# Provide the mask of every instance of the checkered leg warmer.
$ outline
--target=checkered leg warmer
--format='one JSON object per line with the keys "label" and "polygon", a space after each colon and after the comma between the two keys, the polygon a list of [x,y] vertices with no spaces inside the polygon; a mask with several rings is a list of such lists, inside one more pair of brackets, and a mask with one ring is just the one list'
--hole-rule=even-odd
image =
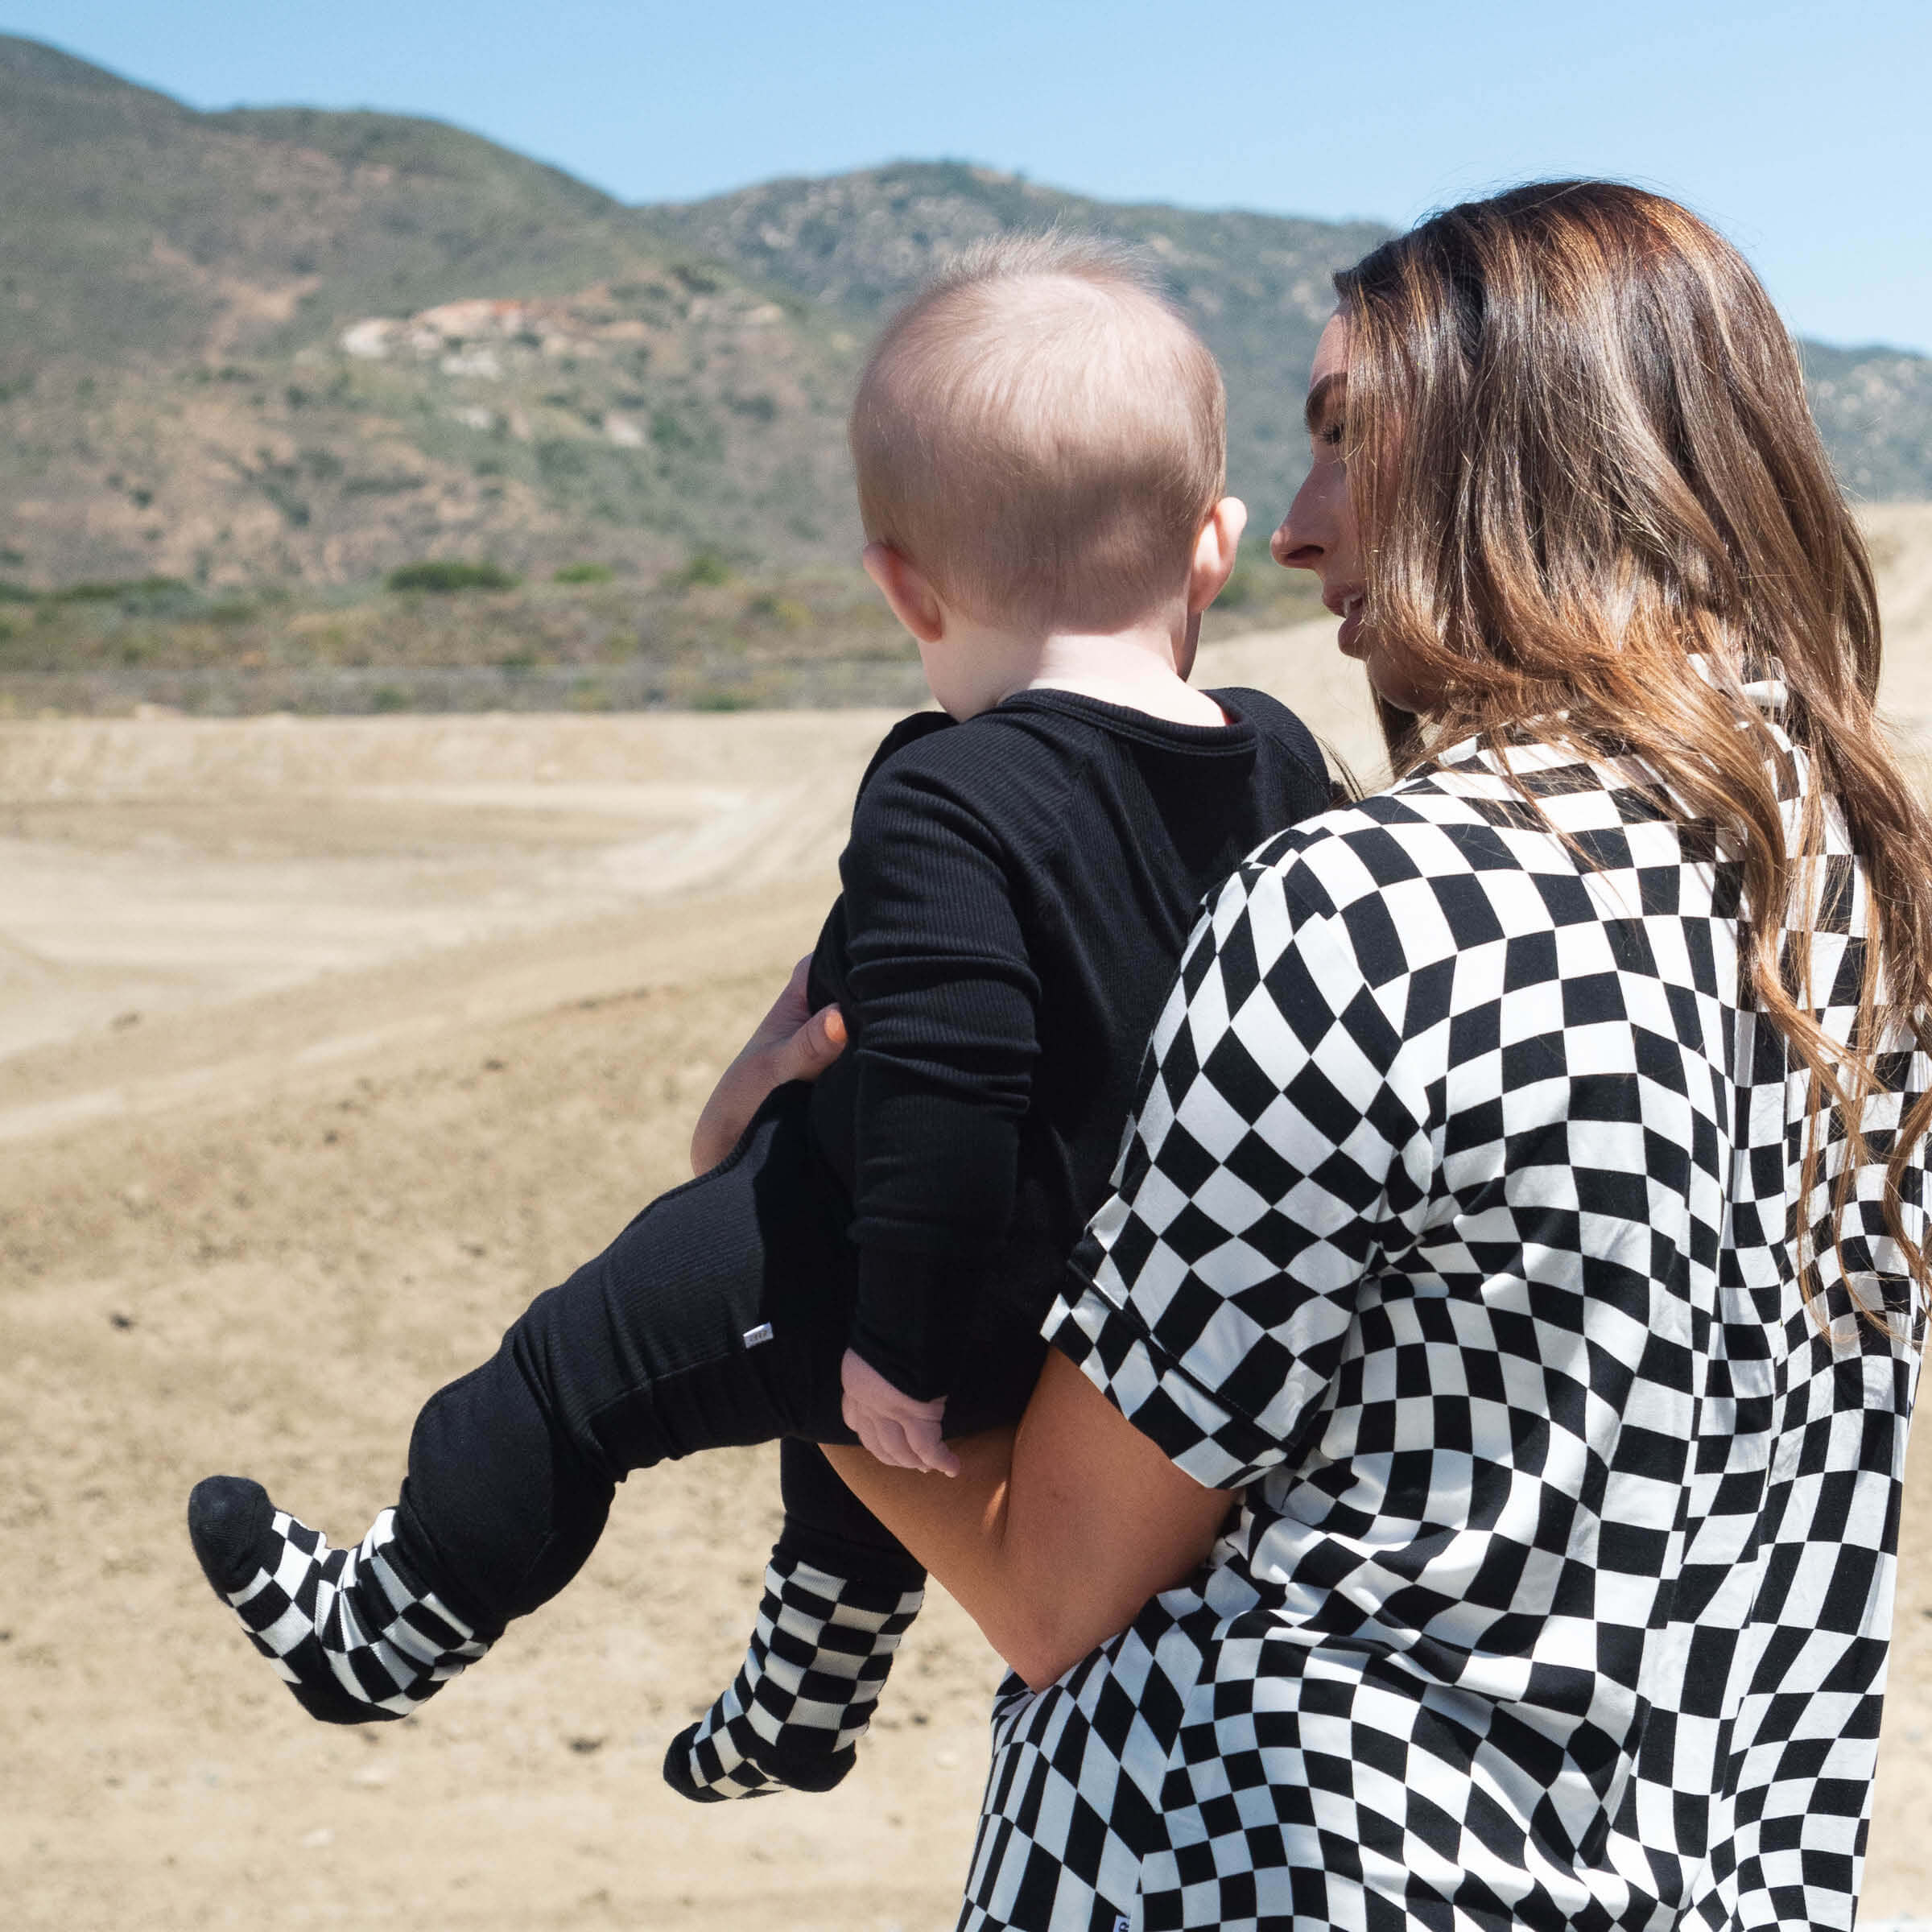
{"label": "checkered leg warmer", "polygon": [[828,1790],[849,1771],[902,1638],[922,1607],[923,1587],[902,1588],[839,1578],[779,1549],[767,1567],[757,1624],[744,1664],[732,1686],[699,1722],[674,1739],[664,1765],[665,1780],[683,1795],[701,1802],[760,1795],[787,1786],[807,1790]]}
{"label": "checkered leg warmer", "polygon": [[334,1549],[322,1534],[274,1506],[260,1485],[240,1478],[214,1476],[197,1485],[190,1501],[189,1531],[204,1571],[217,1594],[234,1609],[251,1641],[312,1716],[339,1724],[404,1718],[489,1649],[490,1641],[456,1616],[436,1595],[406,1574],[394,1546],[394,1510],[383,1510],[357,1546]]}

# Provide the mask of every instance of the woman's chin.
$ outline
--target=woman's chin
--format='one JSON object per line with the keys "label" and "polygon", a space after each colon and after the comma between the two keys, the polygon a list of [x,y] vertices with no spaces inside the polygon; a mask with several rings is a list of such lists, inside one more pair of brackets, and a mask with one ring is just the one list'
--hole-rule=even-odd
{"label": "woman's chin", "polygon": [[1418,688],[1417,681],[1407,673],[1408,667],[1390,663],[1388,655],[1365,646],[1357,654],[1364,664],[1369,687],[1381,703],[1421,717],[1429,715],[1433,708],[1427,691]]}

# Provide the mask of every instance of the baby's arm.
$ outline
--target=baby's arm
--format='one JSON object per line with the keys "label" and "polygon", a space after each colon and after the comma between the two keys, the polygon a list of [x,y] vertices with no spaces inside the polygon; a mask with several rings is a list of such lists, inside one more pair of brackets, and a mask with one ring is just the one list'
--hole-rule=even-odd
{"label": "baby's arm", "polygon": [[[843,1387],[861,1435],[874,1418],[892,1448],[917,1438],[930,1443],[976,1329],[972,1311],[1006,1236],[1016,1201],[1020,1127],[1030,1100],[1040,990],[1017,906],[1005,851],[976,803],[987,774],[960,764],[949,733],[886,763],[863,794],[844,859],[844,999],[855,1059],[854,1239],[858,1249],[857,1305]],[[910,1468],[947,1468],[952,1459],[889,1452],[884,1459]],[[871,1373],[856,1377],[852,1356]]]}

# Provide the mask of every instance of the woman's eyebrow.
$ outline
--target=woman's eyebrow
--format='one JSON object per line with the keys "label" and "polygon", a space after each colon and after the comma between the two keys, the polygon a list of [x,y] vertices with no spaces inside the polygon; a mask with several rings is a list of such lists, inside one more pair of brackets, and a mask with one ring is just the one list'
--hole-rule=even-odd
{"label": "woman's eyebrow", "polygon": [[1325,375],[1311,386],[1304,407],[1304,421],[1308,434],[1315,435],[1331,407],[1339,406],[1346,382],[1345,373],[1336,371]]}

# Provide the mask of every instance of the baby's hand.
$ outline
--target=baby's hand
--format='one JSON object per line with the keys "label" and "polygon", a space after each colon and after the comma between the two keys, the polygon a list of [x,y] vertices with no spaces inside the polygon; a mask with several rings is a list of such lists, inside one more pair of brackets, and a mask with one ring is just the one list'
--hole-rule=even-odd
{"label": "baby's hand", "polygon": [[961,1465],[943,1440],[940,1424],[947,1400],[943,1397],[921,1403],[905,1395],[861,1356],[848,1348],[842,1360],[842,1412],[846,1425],[855,1431],[865,1447],[880,1462],[894,1467],[957,1476]]}

